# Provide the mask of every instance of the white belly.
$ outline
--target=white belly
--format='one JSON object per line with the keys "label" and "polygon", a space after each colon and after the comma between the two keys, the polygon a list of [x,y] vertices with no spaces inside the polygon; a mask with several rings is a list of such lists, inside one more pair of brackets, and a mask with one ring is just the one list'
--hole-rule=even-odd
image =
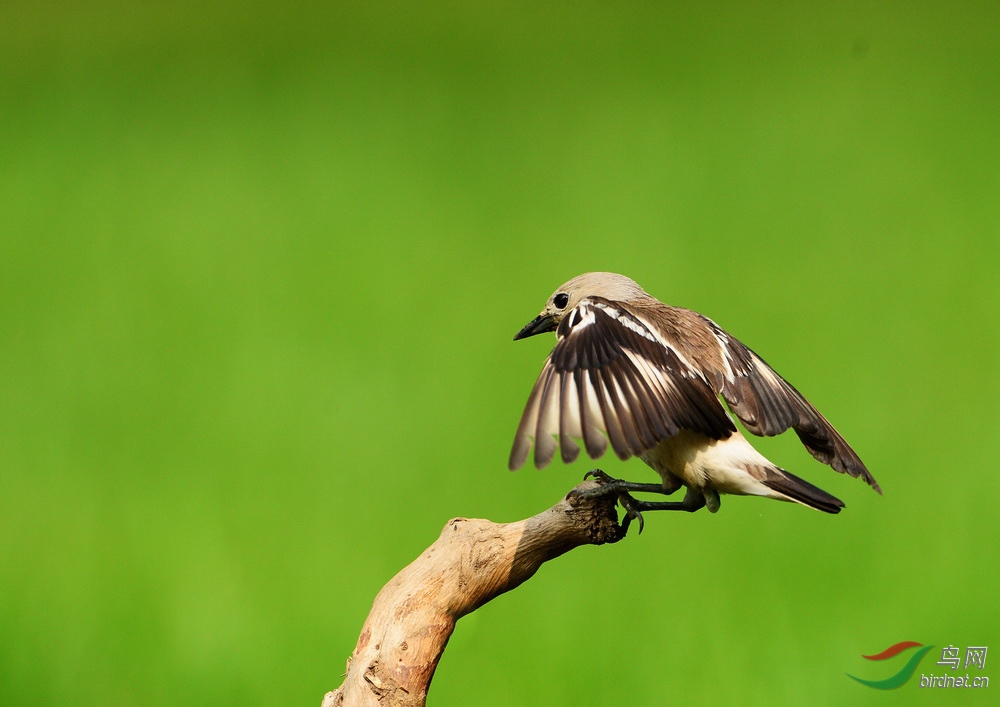
{"label": "white belly", "polygon": [[697,489],[712,488],[721,493],[770,496],[774,493],[758,480],[764,469],[775,468],[773,464],[754,449],[738,430],[726,440],[713,440],[700,434],[688,431],[683,431],[662,442],[655,448],[641,455],[642,459],[661,475],[665,485],[669,485],[672,476],[678,479],[687,487]]}

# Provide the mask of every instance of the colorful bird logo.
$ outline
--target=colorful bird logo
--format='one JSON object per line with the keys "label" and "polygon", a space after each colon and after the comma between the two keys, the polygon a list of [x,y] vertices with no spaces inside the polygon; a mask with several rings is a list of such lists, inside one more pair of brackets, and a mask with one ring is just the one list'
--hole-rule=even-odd
{"label": "colorful bird logo", "polygon": [[881,680],[867,680],[848,674],[849,677],[862,684],[876,689],[885,690],[895,689],[906,683],[915,671],[917,666],[926,653],[932,649],[933,645],[924,646],[916,641],[903,641],[890,646],[881,652],[873,655],[862,655],[865,659],[878,661],[890,659],[907,650],[916,647],[921,647],[911,655],[905,665],[895,674],[888,678]]}

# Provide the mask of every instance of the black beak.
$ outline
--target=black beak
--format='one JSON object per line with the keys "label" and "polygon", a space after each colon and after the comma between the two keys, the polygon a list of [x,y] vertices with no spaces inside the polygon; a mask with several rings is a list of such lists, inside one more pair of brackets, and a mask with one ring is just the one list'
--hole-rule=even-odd
{"label": "black beak", "polygon": [[539,315],[520,330],[514,337],[515,341],[546,332],[556,331],[557,327],[553,315]]}

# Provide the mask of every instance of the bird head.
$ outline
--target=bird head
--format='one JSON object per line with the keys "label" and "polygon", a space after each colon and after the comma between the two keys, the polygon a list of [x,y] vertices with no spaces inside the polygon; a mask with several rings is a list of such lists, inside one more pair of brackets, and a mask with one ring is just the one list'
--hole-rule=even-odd
{"label": "bird head", "polygon": [[525,326],[514,336],[515,341],[539,334],[556,330],[565,316],[585,298],[595,296],[614,301],[629,302],[648,297],[644,290],[632,280],[624,276],[606,272],[590,272],[576,277],[559,287],[548,299],[540,314]]}

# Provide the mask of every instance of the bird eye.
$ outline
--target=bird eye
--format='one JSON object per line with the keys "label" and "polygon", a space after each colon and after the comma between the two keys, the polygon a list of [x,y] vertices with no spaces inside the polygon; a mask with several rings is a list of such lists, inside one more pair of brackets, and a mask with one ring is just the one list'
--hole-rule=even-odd
{"label": "bird eye", "polygon": [[557,309],[562,309],[567,306],[569,298],[568,294],[564,293],[559,293],[554,296],[553,302]]}

